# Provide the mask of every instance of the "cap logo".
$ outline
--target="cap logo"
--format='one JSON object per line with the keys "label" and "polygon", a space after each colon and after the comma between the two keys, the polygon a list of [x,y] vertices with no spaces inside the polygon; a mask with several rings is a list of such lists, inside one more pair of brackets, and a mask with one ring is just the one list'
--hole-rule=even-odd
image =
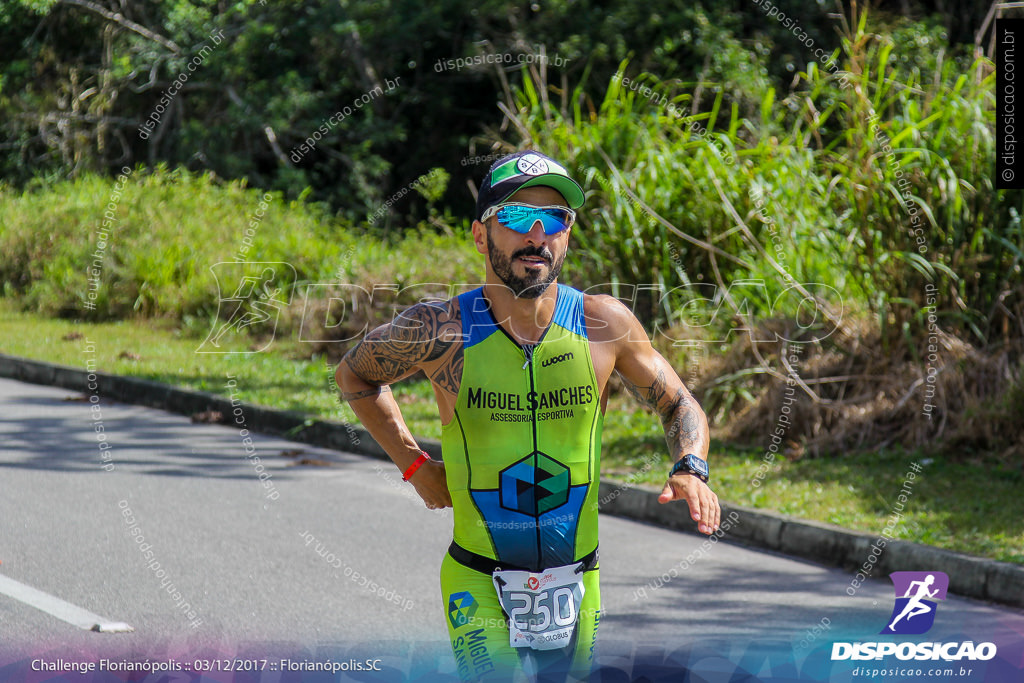
{"label": "cap logo", "polygon": [[516,166],[521,173],[531,176],[536,176],[544,174],[549,170],[547,162],[539,156],[531,153],[523,156],[518,159]]}

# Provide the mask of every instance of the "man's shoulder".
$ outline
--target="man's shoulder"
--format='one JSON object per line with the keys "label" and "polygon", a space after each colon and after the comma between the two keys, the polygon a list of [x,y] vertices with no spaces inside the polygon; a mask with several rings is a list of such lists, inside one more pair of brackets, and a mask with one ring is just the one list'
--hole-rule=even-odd
{"label": "man's shoulder", "polygon": [[446,300],[424,301],[411,305],[395,314],[390,323],[382,326],[368,335],[367,340],[387,340],[411,342],[439,341],[450,342],[461,327],[457,297]]}
{"label": "man's shoulder", "polygon": [[599,294],[595,295],[583,294],[583,306],[589,335],[592,341],[613,341],[634,337],[638,327],[642,330],[639,322],[633,313],[623,302],[611,295]]}
{"label": "man's shoulder", "polygon": [[583,299],[584,315],[589,318],[606,322],[610,324],[631,322],[635,317],[630,309],[620,300],[613,296],[605,294],[584,294]]}
{"label": "man's shoulder", "polygon": [[395,315],[393,319],[368,333],[350,353],[356,352],[386,358],[404,363],[403,370],[414,366],[434,363],[461,342],[461,322],[453,299],[436,301],[423,301],[408,307]]}

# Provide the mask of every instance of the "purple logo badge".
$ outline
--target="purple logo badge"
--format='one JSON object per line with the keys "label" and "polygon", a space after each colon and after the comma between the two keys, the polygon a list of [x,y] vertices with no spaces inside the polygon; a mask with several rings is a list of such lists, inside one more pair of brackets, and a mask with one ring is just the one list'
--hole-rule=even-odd
{"label": "purple logo badge", "polygon": [[890,573],[896,597],[894,606],[888,625],[879,633],[886,634],[917,635],[925,633],[933,626],[938,600],[945,600],[949,579],[946,573],[935,571],[923,572],[903,571]]}

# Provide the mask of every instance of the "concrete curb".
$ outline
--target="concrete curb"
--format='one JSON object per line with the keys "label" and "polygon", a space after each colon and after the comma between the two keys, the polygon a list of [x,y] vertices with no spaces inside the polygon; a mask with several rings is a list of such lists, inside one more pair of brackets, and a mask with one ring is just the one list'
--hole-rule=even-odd
{"label": "concrete curb", "polygon": [[[241,408],[245,426],[253,431],[282,436],[302,443],[384,459],[389,457],[366,431],[360,428],[329,421],[311,419],[300,413],[266,408],[240,401],[234,403],[227,397],[206,392],[180,388],[148,380],[99,372],[94,372],[97,389],[93,392],[88,387],[90,373],[85,370],[0,354],[0,376],[29,383],[56,386],[85,393],[94,393],[112,400],[155,408],[186,415],[207,411],[221,411],[227,424],[235,424],[233,411]],[[421,446],[432,455],[441,458],[440,443],[428,442]]]}
{"label": "concrete curb", "polygon": [[[722,504],[723,520],[735,512],[738,517],[722,538],[856,571],[871,566],[871,576],[884,576],[893,571],[942,571],[950,576],[949,590],[960,595],[1015,606],[1024,606],[1024,566],[975,557],[905,541],[892,541],[826,524],[796,519],[735,505]],[[110,399],[188,415],[209,410],[221,412],[229,423],[234,423],[233,412],[241,408],[246,428],[253,431],[282,436],[303,443],[388,460],[386,453],[364,429],[337,422],[311,419],[299,413],[264,408],[205,392],[183,389],[152,381],[97,372],[93,381],[86,370],[0,354],[0,376],[29,383],[49,385],[87,393],[90,380],[98,384],[95,393]],[[658,504],[658,492],[604,480],[598,492],[602,512],[696,534],[694,522],[678,506]],[[441,459],[441,443],[420,439],[420,446],[432,456]]]}

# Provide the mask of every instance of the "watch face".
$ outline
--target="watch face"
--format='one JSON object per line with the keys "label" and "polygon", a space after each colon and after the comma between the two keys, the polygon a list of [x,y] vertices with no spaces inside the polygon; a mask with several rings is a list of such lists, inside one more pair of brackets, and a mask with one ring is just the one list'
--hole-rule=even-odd
{"label": "watch face", "polygon": [[691,470],[692,471],[705,477],[708,477],[708,467],[706,461],[703,460],[695,456],[687,454],[684,459]]}
{"label": "watch face", "polygon": [[691,454],[687,454],[679,461],[674,465],[670,472],[670,476],[682,472],[688,472],[697,476],[706,482],[709,477],[709,470],[706,461],[698,457]]}

